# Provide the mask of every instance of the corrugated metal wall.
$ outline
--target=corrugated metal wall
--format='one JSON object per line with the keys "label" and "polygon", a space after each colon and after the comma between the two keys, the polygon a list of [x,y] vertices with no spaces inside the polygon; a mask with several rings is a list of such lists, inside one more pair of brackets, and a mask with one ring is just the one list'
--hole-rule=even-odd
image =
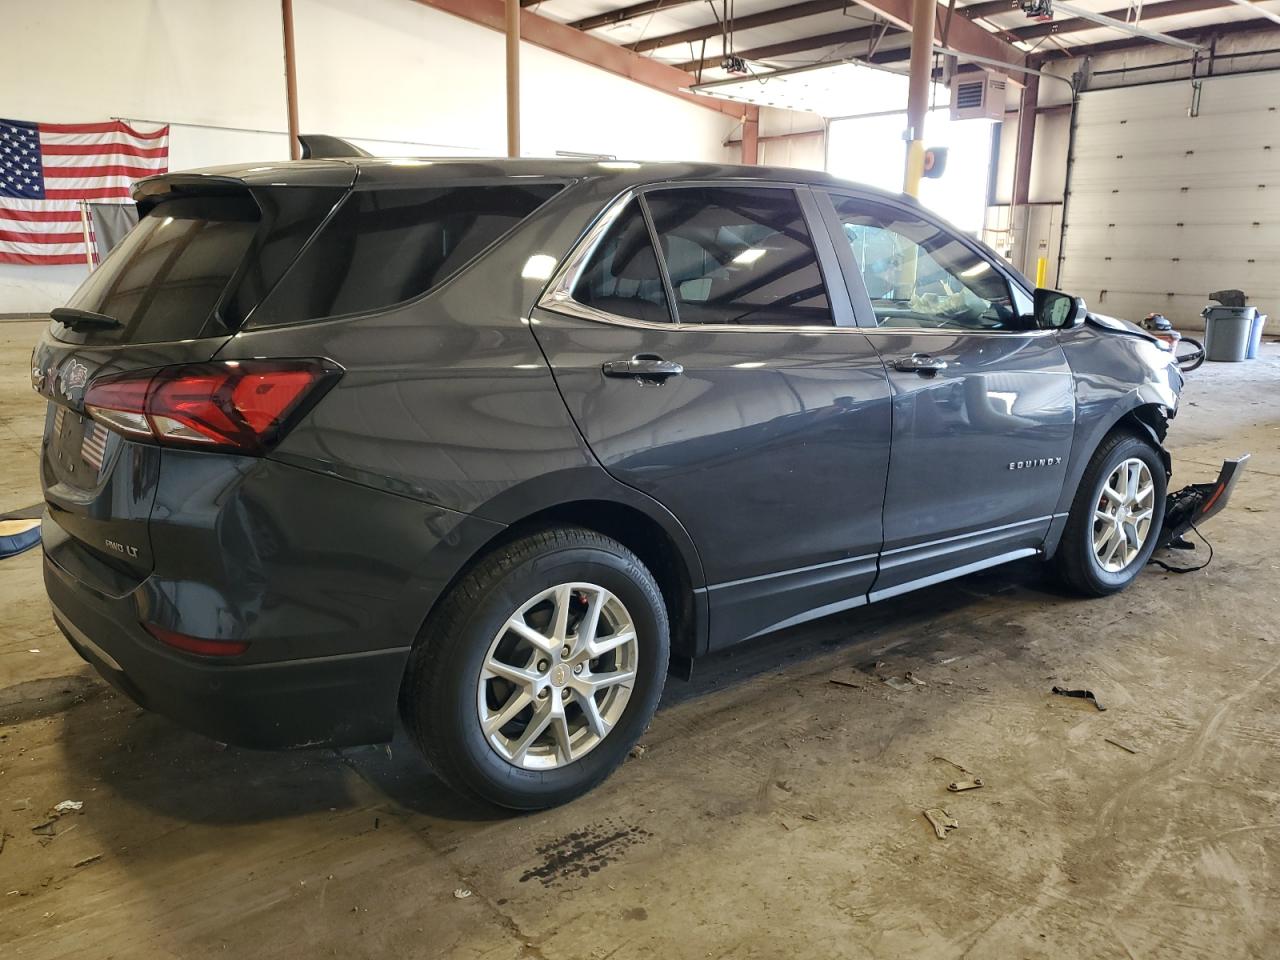
{"label": "corrugated metal wall", "polygon": [[1150,312],[1162,312],[1181,327],[1202,327],[1199,314],[1211,290],[1242,288],[1255,306],[1280,318],[1280,72],[1203,78],[1194,110],[1195,88],[1190,80],[1082,93],[1077,110],[1075,149],[1071,167],[1060,289],[1082,296],[1095,311],[1137,321]]}

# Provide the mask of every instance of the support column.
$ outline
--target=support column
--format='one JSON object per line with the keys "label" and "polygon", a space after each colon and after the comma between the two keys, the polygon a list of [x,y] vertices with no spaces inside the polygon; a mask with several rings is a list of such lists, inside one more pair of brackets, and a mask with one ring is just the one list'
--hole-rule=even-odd
{"label": "support column", "polygon": [[1038,88],[1039,76],[1035,74],[1028,74],[1021,93],[1018,118],[1018,132],[1012,201],[1015,206],[1028,204],[1029,200],[1029,190],[1038,102]]}
{"label": "support column", "polygon": [[903,191],[908,195],[918,197],[924,162],[924,128],[928,107],[932,67],[936,0],[913,0],[911,27],[912,31],[908,107],[908,147]]}
{"label": "support column", "polygon": [[753,105],[747,107],[743,117],[742,156],[741,162],[746,165],[757,165],[759,161],[759,107]]}
{"label": "support column", "polygon": [[506,63],[506,112],[508,157],[520,157],[520,70],[519,61],[521,0],[506,0],[505,9]]}
{"label": "support column", "polygon": [[293,14],[293,0],[281,0],[286,88],[286,97],[290,158],[296,160],[301,157],[301,147],[299,136],[298,106]]}

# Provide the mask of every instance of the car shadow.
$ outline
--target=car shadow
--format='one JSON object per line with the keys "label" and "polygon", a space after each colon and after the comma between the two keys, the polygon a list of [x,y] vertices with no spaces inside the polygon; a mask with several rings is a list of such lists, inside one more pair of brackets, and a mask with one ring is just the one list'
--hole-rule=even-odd
{"label": "car shadow", "polygon": [[[61,742],[69,768],[98,781],[132,804],[181,821],[217,824],[247,824],[367,806],[384,802],[401,810],[447,822],[483,822],[513,817],[512,812],[454,795],[431,771],[402,730],[390,745],[280,752],[255,751],[222,745],[141,709],[112,689],[71,706],[65,713]],[[955,638],[943,639],[927,626],[995,595],[1021,593],[1028,602],[1042,603],[1053,596],[1034,562],[976,574],[911,595],[802,625],[698,659],[688,682],[670,678],[658,712],[839,650],[855,653],[855,663],[871,673],[879,656],[926,657],[943,647],[955,651]],[[980,636],[966,641],[976,647],[984,642]]]}

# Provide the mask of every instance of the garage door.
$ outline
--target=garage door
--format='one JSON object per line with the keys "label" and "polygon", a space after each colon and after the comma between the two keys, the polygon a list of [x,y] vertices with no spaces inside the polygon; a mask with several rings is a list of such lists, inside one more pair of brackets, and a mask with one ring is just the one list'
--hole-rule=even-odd
{"label": "garage door", "polygon": [[1059,288],[1081,296],[1098,312],[1137,321],[1150,312],[1162,312],[1179,326],[1197,327],[1209,292],[1229,288],[1244,289],[1251,302],[1273,317],[1280,317],[1280,83],[1280,73],[1204,78],[1197,89],[1190,80],[1084,93],[1079,104]]}

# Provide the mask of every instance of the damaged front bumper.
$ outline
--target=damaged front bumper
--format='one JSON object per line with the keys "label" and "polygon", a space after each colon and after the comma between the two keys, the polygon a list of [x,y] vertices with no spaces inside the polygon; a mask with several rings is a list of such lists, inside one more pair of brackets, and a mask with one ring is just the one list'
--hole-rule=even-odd
{"label": "damaged front bumper", "polygon": [[1224,460],[1218,477],[1213,483],[1191,484],[1167,495],[1164,519],[1157,542],[1157,547],[1188,548],[1192,545],[1183,539],[1183,535],[1223,510],[1227,505],[1236,482],[1244,470],[1250,456],[1246,454],[1237,458]]}

